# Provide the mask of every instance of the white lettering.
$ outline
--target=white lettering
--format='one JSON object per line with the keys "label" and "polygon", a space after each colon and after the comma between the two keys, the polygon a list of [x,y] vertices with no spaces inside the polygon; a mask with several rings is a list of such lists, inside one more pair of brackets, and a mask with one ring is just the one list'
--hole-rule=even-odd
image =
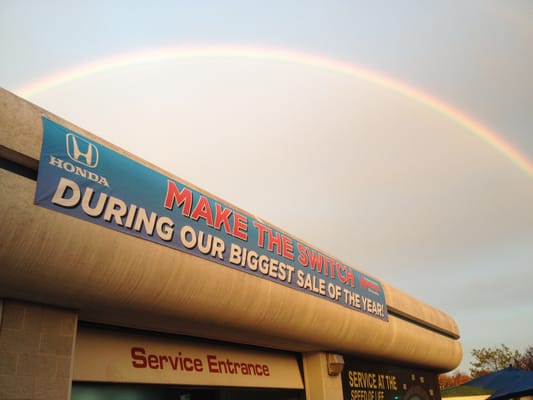
{"label": "white lettering", "polygon": [[94,190],[88,187],[85,191],[82,201],[82,208],[84,212],[88,215],[92,217],[97,217],[101,215],[104,209],[107,198],[107,194],[101,193],[98,197],[97,205],[93,208],[91,208],[90,204],[93,198]]}
{"label": "white lettering", "polygon": [[180,238],[183,245],[188,249],[192,249],[196,247],[202,254],[209,255],[212,257],[217,257],[223,261],[223,254],[225,250],[225,242],[220,238],[206,233],[200,230],[197,232],[190,226],[183,226],[180,232]]}
{"label": "white lettering", "polygon": [[63,162],[62,160],[55,157],[54,156],[50,156],[50,160],[49,164],[55,166],[59,168],[62,168],[62,164]]}
{"label": "white lettering", "polygon": [[122,217],[127,213],[127,207],[124,201],[115,197],[110,197],[104,215],[104,220],[109,221],[114,217],[117,224],[121,226],[123,225],[122,221]]}
{"label": "white lettering", "polygon": [[[70,208],[76,207],[81,198],[81,194],[79,186],[73,181],[66,178],[61,178],[54,195],[52,199],[52,203],[56,204],[63,207]],[[70,193],[70,197],[68,197],[69,191]]]}
{"label": "white lettering", "polygon": [[[62,177],[51,200],[53,204],[66,208],[73,208],[79,206],[81,201],[81,208],[85,214],[91,217],[99,217],[103,215],[103,219],[108,222],[130,229],[140,232],[144,229],[145,233],[151,236],[156,232],[158,237],[162,240],[167,241],[171,241],[174,234],[174,223],[172,219],[164,216],[159,216],[154,212],[150,212],[149,217],[146,210],[133,204],[129,206],[121,199],[102,193],[96,193],[92,187],[86,187],[82,195],[80,188],[77,183],[69,179]],[[224,250],[224,242],[220,238],[215,238],[211,247],[211,251],[212,255],[221,258]],[[125,225],[122,218],[125,218]]]}
{"label": "white lettering", "polygon": [[76,166],[69,162],[63,161],[63,160],[51,155],[50,158],[49,164],[56,167],[64,170],[70,173],[99,184],[108,187],[110,186],[108,181],[106,177],[100,176],[94,172],[85,169],[79,166]]}

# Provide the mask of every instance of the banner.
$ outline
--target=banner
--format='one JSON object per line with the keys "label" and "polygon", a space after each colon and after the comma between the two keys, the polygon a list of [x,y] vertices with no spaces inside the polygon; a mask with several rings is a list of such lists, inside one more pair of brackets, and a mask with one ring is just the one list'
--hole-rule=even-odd
{"label": "banner", "polygon": [[386,321],[388,320],[384,293],[380,282],[363,274],[275,228],[225,203],[215,199],[173,178],[168,177],[97,142],[43,117],[43,142],[39,167],[35,203],[43,207],[203,258],[224,266],[236,269],[336,303]]}

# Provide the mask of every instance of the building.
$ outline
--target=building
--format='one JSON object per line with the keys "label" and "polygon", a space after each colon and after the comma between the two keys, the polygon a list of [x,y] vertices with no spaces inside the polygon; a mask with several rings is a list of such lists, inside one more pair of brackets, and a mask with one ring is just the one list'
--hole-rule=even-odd
{"label": "building", "polygon": [[444,389],[441,396],[447,400],[507,400],[511,399],[522,400],[533,400],[533,371],[528,371],[512,367],[508,367],[503,369],[485,374],[456,387]]}
{"label": "building", "polygon": [[457,325],[451,317],[411,296],[232,205],[140,159],[57,116],[4,90],[0,90],[1,223],[0,279],[0,399],[158,398],[163,399],[260,399],[355,400],[440,399],[436,373],[456,368],[462,355]]}

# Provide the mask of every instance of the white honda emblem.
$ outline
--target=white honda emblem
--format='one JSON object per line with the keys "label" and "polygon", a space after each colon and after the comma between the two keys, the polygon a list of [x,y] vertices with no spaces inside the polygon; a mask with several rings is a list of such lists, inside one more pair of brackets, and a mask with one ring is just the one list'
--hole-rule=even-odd
{"label": "white honda emblem", "polygon": [[91,143],[86,140],[76,136],[72,133],[67,133],[66,138],[67,152],[69,157],[74,161],[84,165],[91,168],[95,168],[98,164],[98,160],[99,156],[97,147]]}

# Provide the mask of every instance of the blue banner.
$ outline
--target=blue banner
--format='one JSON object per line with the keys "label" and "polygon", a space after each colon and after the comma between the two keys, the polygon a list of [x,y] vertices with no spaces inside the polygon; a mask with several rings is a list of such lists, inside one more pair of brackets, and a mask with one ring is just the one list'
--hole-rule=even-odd
{"label": "blue banner", "polygon": [[275,228],[223,202],[214,199],[192,187],[149,168],[97,142],[43,117],[43,142],[39,167],[35,204],[184,252],[284,285],[384,320],[388,320],[384,293],[380,282],[321,252]]}

